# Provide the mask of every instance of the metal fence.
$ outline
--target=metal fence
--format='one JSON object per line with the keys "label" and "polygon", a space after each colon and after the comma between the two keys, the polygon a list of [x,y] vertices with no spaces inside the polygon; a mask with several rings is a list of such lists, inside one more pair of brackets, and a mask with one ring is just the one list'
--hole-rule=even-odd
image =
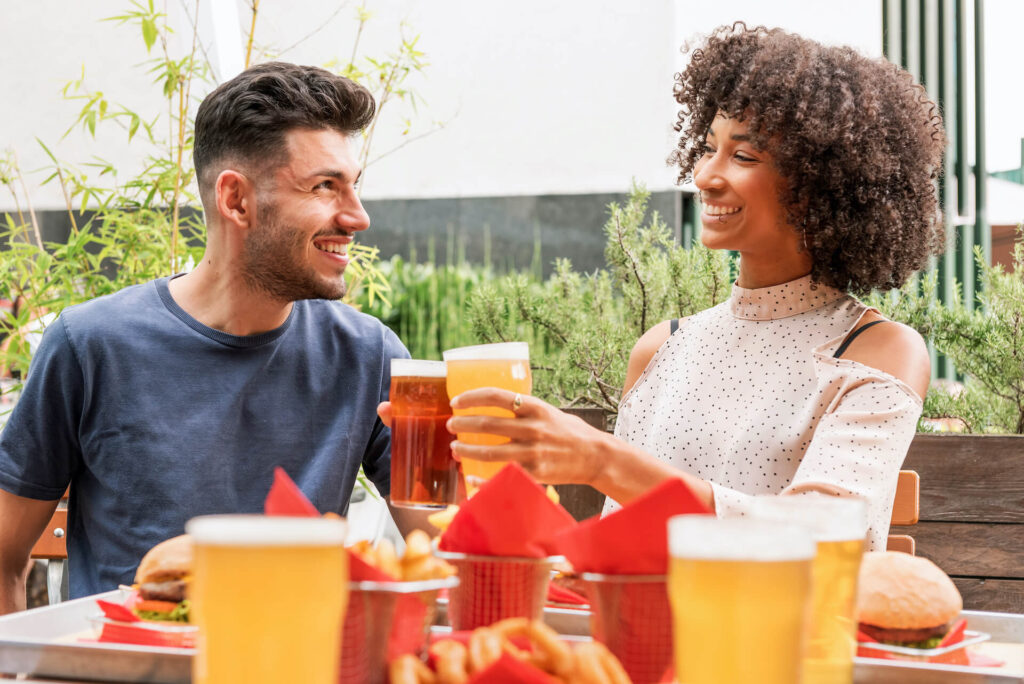
{"label": "metal fence", "polygon": [[[984,0],[883,0],[882,38],[885,55],[889,60],[902,66],[926,87],[930,97],[939,104],[944,118],[948,141],[943,173],[937,184],[947,233],[947,250],[931,267],[938,271],[939,297],[944,302],[953,301],[957,287],[964,304],[973,308],[979,283],[974,251],[976,246],[980,248],[986,262],[991,263],[991,229],[987,219],[986,166],[985,149]],[[950,359],[941,357],[932,347],[932,376],[954,379],[958,376]],[[970,164],[969,143],[973,136],[975,150],[975,165]]]}

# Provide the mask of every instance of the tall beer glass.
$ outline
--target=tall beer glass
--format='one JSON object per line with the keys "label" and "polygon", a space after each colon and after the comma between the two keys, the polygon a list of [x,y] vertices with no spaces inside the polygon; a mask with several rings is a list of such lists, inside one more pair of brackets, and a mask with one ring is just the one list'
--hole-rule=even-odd
{"label": "tall beer glass", "polygon": [[711,516],[685,515],[669,520],[669,596],[673,619],[674,657],[678,682],[682,684],[713,684],[748,682],[763,684],[793,684],[800,681],[803,645],[810,598],[811,564],[816,547],[806,529],[744,518],[720,519]]}
{"label": "tall beer glass", "polygon": [[853,660],[856,649],[856,623],[855,614],[857,583],[867,530],[866,502],[857,499],[808,494],[808,495],[759,497],[755,502],[752,513],[757,518],[808,527],[816,542],[817,549],[812,571],[812,612],[808,643],[804,658],[804,684],[851,684],[853,680]]}
{"label": "tall beer glass", "polygon": [[[443,357],[447,365],[447,388],[450,396],[454,397],[468,390],[486,387],[496,387],[523,394],[530,394],[532,387],[532,378],[529,363],[529,352],[527,342],[511,342],[458,348],[443,352]],[[504,466],[505,462],[485,462],[463,459],[463,472],[467,479],[467,487],[474,483],[469,479],[486,480],[493,476]],[[466,444],[495,445],[506,443],[508,439],[500,436],[476,433],[459,433],[458,440]],[[454,415],[487,415],[501,417],[512,417],[513,413],[506,408],[486,407],[480,408],[456,410]]]}
{"label": "tall beer glass", "polygon": [[391,379],[389,399],[392,407],[391,478],[391,501],[394,505],[419,508],[443,508],[456,502],[458,475],[458,463],[452,458],[450,445],[454,438],[445,425],[452,414],[446,387],[446,366],[444,362],[406,359],[392,359],[391,364]]}
{"label": "tall beer glass", "polygon": [[343,520],[242,515],[238,516],[204,516],[190,520],[185,529],[194,539],[194,577],[190,596],[198,629],[197,652],[193,662],[192,681],[198,684],[277,684],[281,682],[301,682],[313,684],[336,684],[340,659],[341,627],[348,594],[347,556],[343,545],[347,526]]}

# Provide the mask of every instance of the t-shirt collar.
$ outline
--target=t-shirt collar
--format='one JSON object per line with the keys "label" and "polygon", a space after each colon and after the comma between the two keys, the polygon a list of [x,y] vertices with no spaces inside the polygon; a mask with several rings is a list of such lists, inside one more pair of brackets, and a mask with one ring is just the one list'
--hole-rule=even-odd
{"label": "t-shirt collar", "polygon": [[747,320],[776,320],[796,315],[822,307],[844,296],[843,292],[835,288],[819,283],[812,283],[810,274],[785,283],[762,288],[748,289],[734,283],[729,302],[731,313],[735,318]]}

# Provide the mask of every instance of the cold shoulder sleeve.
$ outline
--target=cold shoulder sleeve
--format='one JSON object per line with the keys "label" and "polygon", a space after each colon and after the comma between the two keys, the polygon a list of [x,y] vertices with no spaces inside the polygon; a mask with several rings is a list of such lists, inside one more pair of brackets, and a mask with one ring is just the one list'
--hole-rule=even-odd
{"label": "cold shoulder sleeve", "polygon": [[[862,497],[868,502],[869,549],[884,551],[899,471],[915,433],[922,406],[921,400],[912,389],[896,378],[853,361],[816,354],[815,362],[824,394],[831,396],[831,400],[815,429],[812,438],[791,482],[781,491],[780,495],[797,495],[808,492],[821,492]],[[750,509],[752,496],[712,482],[717,514],[723,516],[745,515]]]}

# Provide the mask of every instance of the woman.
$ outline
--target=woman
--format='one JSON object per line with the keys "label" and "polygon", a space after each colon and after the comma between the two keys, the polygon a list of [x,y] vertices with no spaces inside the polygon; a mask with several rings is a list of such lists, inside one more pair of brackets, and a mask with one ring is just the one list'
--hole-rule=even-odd
{"label": "woman", "polygon": [[717,29],[693,55],[675,83],[680,139],[672,158],[682,180],[692,175],[703,205],[701,241],[708,247],[739,252],[739,274],[729,301],[683,320],[662,322],[644,334],[632,350],[614,438],[536,399],[496,389],[477,390],[454,397],[452,407],[511,406],[517,418],[454,417],[449,430],[507,435],[512,442],[500,446],[452,445],[457,458],[517,461],[544,483],[588,483],[623,504],[670,477],[680,477],[720,516],[745,514],[754,495],[817,492],[863,497],[869,502],[870,548],[884,548],[898,472],[912,438],[931,372],[925,343],[913,329],[886,320],[852,295],[899,286],[944,245],[934,185],[945,144],[938,110],[906,72],[883,60],[865,58],[849,48],[827,47],[785,32],[737,25]]}

